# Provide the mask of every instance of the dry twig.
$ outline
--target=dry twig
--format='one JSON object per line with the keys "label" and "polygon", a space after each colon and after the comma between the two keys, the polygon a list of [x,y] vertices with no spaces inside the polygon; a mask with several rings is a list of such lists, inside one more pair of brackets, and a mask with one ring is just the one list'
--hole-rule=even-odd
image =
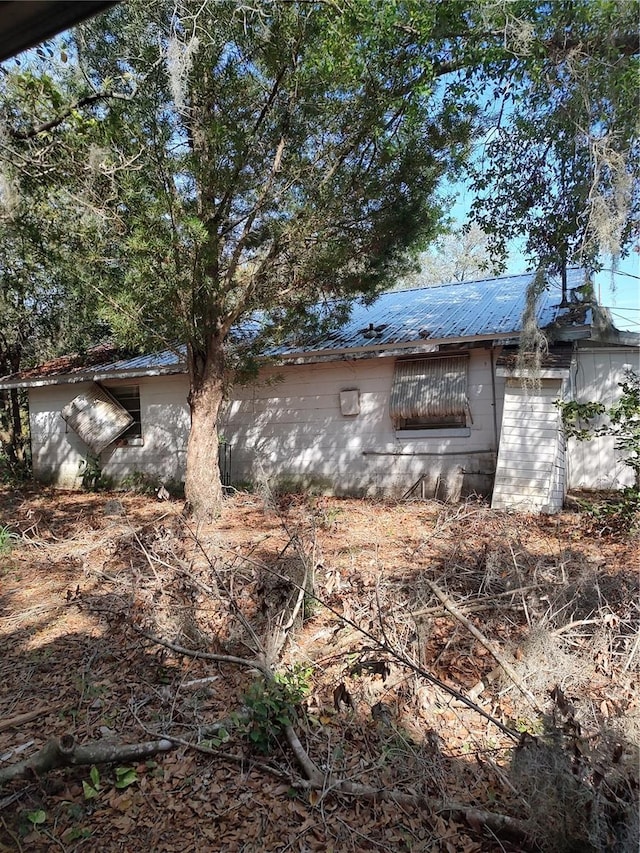
{"label": "dry twig", "polygon": [[491,654],[505,673],[537,712],[543,714],[543,708],[526,686],[515,670],[493,643],[482,634],[459,609],[450,597],[433,582],[427,581],[429,587],[439,599],[447,611],[469,631]]}

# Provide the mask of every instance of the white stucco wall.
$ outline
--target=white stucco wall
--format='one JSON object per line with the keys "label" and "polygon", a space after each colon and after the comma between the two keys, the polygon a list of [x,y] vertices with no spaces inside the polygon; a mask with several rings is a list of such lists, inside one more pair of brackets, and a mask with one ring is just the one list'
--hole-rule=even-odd
{"label": "white stucco wall", "polygon": [[[571,374],[570,398],[582,402],[601,402],[609,408],[620,396],[621,390],[618,383],[623,381],[625,368],[629,367],[640,373],[640,351],[636,348],[586,348],[578,350],[576,362]],[[613,438],[604,437],[581,443],[572,438],[567,442],[568,486],[572,489],[614,489],[633,484],[633,470],[622,464],[615,450]]]}
{"label": "white stucco wall", "polygon": [[[487,483],[495,467],[495,438],[490,351],[473,350],[470,358],[468,390],[472,421],[466,436],[450,432],[431,436],[424,432],[408,437],[396,433],[389,414],[389,398],[394,370],[394,358],[381,358],[289,366],[264,372],[258,385],[237,389],[226,409],[222,431],[231,446],[232,480],[256,483],[265,480],[274,485],[297,483],[342,493],[402,495],[424,476],[423,493],[444,496],[463,490],[477,490]],[[340,390],[358,389],[361,413],[346,417],[340,410]],[[498,397],[502,396],[502,380],[498,379]]]}
{"label": "white stucco wall", "polygon": [[[183,479],[189,426],[189,414],[186,400],[188,388],[186,376],[166,376],[124,380],[105,383],[105,387],[136,384],[140,390],[141,416],[143,438],[141,443],[129,446],[112,445],[100,455],[103,473],[117,481],[134,472],[144,472],[162,480]],[[87,382],[63,385],[31,388],[29,396],[31,439],[34,475],[36,479],[50,482],[63,488],[79,488],[82,482],[82,472],[88,449],[63,420],[60,413],[63,407],[88,386]]]}

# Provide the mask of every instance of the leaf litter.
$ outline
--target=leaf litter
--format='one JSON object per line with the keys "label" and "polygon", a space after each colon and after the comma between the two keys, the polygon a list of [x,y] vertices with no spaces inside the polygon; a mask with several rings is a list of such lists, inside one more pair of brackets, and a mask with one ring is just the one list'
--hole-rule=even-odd
{"label": "leaf litter", "polygon": [[[162,735],[176,739],[176,750],[130,768],[132,783],[120,791],[115,767],[101,767],[96,797],[86,798],[90,767],[66,768],[0,791],[0,850],[118,850],[321,851],[520,850],[523,842],[500,839],[468,810],[526,817],[541,849],[561,849],[559,839],[581,829],[546,825],[545,808],[601,811],[587,835],[593,850],[609,834],[620,845],[634,843],[624,809],[637,787],[637,747],[640,722],[637,699],[639,607],[636,538],[596,539],[585,536],[578,512],[551,518],[493,513],[480,500],[452,506],[436,502],[395,503],[287,495],[268,502],[244,492],[227,499],[219,522],[194,532],[181,516],[182,505],[131,494],[113,496],[26,488],[0,491],[2,517],[20,536],[0,573],[0,722],[37,710],[36,719],[0,730],[0,768],[40,748],[51,737],[72,734],[79,743],[104,738],[130,743]],[[309,670],[309,693],[295,710],[295,725],[307,754],[327,776],[323,790],[309,790],[284,738],[272,737],[266,753],[255,749],[247,737],[246,703],[257,673],[197,657],[209,651],[252,658],[254,639],[274,631],[305,576],[300,565],[313,570],[313,589],[281,647],[281,665]],[[436,582],[485,636],[498,645],[547,712],[545,719],[536,714],[483,645],[443,608],[431,587]],[[485,719],[372,643],[354,624],[468,696],[523,737],[517,747]],[[336,775],[369,789],[399,792],[440,805],[430,809],[331,792]],[[183,656],[144,638],[153,635],[194,652]],[[118,498],[123,514],[105,513],[105,504]],[[559,758],[545,733],[564,739]],[[557,778],[567,780],[559,804]],[[35,825],[27,815],[46,816]]]}

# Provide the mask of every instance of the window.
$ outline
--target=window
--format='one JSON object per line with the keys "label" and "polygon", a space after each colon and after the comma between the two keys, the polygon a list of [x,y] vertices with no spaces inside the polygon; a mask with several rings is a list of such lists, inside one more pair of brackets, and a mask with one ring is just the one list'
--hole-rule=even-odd
{"label": "window", "polygon": [[107,388],[109,393],[129,414],[133,419],[133,421],[126,431],[119,436],[119,441],[139,443],[142,438],[141,409],[139,386],[116,386]]}
{"label": "window", "polygon": [[468,407],[467,392],[468,353],[451,355],[404,359],[396,362],[390,401],[390,415],[398,431],[455,429],[466,428]]}

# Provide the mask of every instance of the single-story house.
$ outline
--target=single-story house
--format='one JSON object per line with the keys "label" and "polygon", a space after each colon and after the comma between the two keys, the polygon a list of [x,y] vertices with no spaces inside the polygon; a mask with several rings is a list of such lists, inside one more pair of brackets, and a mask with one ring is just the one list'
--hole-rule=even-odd
{"label": "single-story house", "polygon": [[[256,381],[234,389],[224,409],[221,431],[226,476],[235,484],[266,482],[279,488],[305,487],[338,494],[456,498],[473,493],[492,495],[493,507],[553,512],[561,508],[567,488],[612,489],[633,483],[633,472],[618,460],[610,437],[586,443],[565,442],[557,399],[613,403],[626,368],[640,369],[640,335],[617,331],[605,310],[585,298],[584,273],[569,270],[565,293],[554,279],[537,300],[537,325],[545,331],[551,346],[533,378],[520,370],[515,360],[531,274],[385,293],[369,306],[355,304],[348,322],[318,339],[271,350]],[[118,482],[137,471],[172,481],[184,478],[189,419],[187,370],[180,351],[118,359],[113,348],[103,345],[82,358],[67,357],[0,379],[0,388],[28,388],[33,470],[35,478],[68,488],[79,487],[87,459],[98,457],[103,474]]]}

